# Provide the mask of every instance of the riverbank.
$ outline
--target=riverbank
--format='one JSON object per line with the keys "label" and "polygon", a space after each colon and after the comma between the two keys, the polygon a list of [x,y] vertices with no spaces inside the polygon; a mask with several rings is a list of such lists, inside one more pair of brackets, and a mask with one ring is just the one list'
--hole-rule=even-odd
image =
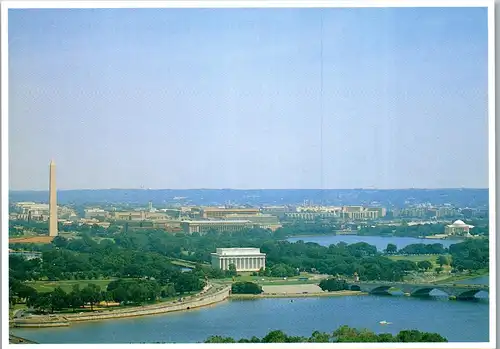
{"label": "riverbank", "polygon": [[9,334],[9,344],[38,344],[37,342],[25,339],[26,338],[23,338]]}
{"label": "riverbank", "polygon": [[457,281],[464,281],[470,279],[474,279],[476,278],[489,276],[489,270],[483,270],[485,271],[480,271],[473,273],[465,275],[461,275],[448,277],[444,278],[438,280],[438,282],[445,283],[451,283]]}
{"label": "riverbank", "polygon": [[229,298],[237,300],[240,299],[250,299],[273,298],[293,298],[316,297],[324,297],[347,296],[357,296],[368,295],[368,293],[359,291],[354,291],[347,290],[343,291],[326,292],[304,293],[293,293],[277,294],[273,293],[251,294],[231,294]]}
{"label": "riverbank", "polygon": [[207,288],[205,292],[181,301],[168,302],[152,305],[142,306],[130,308],[80,314],[55,314],[47,316],[32,316],[25,318],[14,319],[10,322],[15,327],[31,327],[33,328],[70,326],[72,322],[91,321],[152,315],[171,312],[182,311],[203,307],[224,301],[229,297],[230,291],[230,287],[224,286],[214,286]]}

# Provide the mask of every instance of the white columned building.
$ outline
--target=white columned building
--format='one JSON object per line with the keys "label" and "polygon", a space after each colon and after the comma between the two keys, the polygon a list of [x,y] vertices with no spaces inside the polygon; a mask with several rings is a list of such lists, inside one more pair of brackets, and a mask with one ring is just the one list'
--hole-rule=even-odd
{"label": "white columned building", "polygon": [[266,255],[260,252],[260,248],[217,248],[215,253],[211,253],[212,263],[212,267],[224,270],[228,270],[230,264],[234,264],[237,271],[257,271],[263,268],[265,269],[265,262]]}

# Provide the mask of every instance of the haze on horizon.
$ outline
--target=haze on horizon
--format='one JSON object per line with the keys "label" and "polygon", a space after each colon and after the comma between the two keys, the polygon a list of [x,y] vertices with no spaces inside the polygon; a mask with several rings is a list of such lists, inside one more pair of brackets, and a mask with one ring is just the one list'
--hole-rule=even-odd
{"label": "haze on horizon", "polygon": [[[151,188],[185,189],[194,188],[275,189],[316,188],[488,188],[488,133],[487,8],[334,8],[325,10],[317,9],[65,9],[9,10],[9,190],[47,190],[50,159],[56,160],[58,189]],[[321,117],[321,62],[323,62],[323,123]],[[323,53],[321,57],[321,16],[323,20]]]}

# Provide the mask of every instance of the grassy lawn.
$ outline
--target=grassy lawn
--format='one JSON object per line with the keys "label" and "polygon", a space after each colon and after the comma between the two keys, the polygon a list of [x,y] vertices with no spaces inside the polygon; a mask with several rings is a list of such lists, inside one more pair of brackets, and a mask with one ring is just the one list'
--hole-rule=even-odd
{"label": "grassy lawn", "polygon": [[[307,273],[303,273],[299,276],[289,277],[285,280],[281,277],[252,276],[251,273],[242,272],[239,277],[235,277],[234,280],[236,282],[252,282],[256,283],[260,285],[286,285],[309,284],[315,284],[319,282],[319,280],[314,280],[311,275]],[[220,280],[225,283],[231,283],[233,282],[232,278],[228,278],[226,279]],[[308,278],[308,280],[299,280],[299,278]]]}
{"label": "grassy lawn", "polygon": [[101,290],[105,290],[107,286],[113,279],[109,279],[107,280],[72,280],[50,281],[34,281],[26,282],[27,285],[33,287],[39,292],[49,292],[53,291],[57,287],[61,287],[66,293],[71,292],[73,285],[78,284],[80,285],[80,288],[84,288],[86,286],[90,283],[98,285],[101,287]]}
{"label": "grassy lawn", "polygon": [[[426,260],[432,263],[433,267],[432,266],[433,269],[440,266],[436,263],[438,256],[439,255],[412,255],[408,256],[400,255],[397,255],[393,256],[387,256],[389,259],[394,260],[406,260],[411,261],[417,263]],[[446,265],[443,265],[443,271],[447,271],[451,269],[451,267]],[[450,260],[451,260],[451,256],[449,255],[444,255]]]}

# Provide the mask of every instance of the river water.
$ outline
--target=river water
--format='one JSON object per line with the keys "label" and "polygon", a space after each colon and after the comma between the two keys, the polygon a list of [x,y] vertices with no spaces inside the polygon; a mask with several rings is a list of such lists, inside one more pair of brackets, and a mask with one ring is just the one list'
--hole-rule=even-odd
{"label": "river water", "polygon": [[[369,296],[322,297],[312,298],[274,298],[250,300],[231,300],[208,307],[185,312],[171,313],[143,317],[107,320],[73,324],[69,327],[37,329],[12,329],[12,334],[41,343],[67,343],[71,344],[90,343],[153,343],[158,342],[181,343],[191,343],[202,342],[211,335],[229,336],[237,339],[255,336],[262,337],[272,329],[280,329],[291,335],[309,336],[315,330],[330,332],[342,325],[373,330],[378,333],[387,332],[395,334],[403,329],[417,329],[422,331],[437,332],[452,342],[489,342],[489,303],[484,300],[475,302],[465,301],[451,301],[446,298],[434,297],[428,299],[400,296]],[[323,236],[292,238],[287,240],[292,241],[302,240],[316,242],[325,246],[342,241],[347,243],[366,242],[382,250],[390,243],[394,243],[399,248],[416,243],[442,243],[445,247],[458,242],[457,240],[432,240],[401,237],[353,236]],[[455,283],[489,284],[488,275],[472,279],[459,281]],[[378,323],[383,320],[393,323],[384,327]]]}
{"label": "river water", "polygon": [[411,244],[416,244],[420,243],[427,244],[439,243],[446,247],[460,242],[463,240],[447,239],[443,240],[439,239],[423,239],[408,237],[397,237],[375,236],[340,235],[326,235],[322,236],[307,236],[288,238],[287,241],[294,242],[301,240],[305,242],[313,242],[324,246],[328,246],[332,244],[337,244],[340,242],[344,242],[348,244],[363,242],[376,246],[378,250],[383,251],[389,243],[395,244],[399,250],[400,249]]}
{"label": "river water", "polygon": [[[288,334],[309,336],[314,330],[330,332],[342,325],[347,325],[358,328],[367,328],[378,333],[389,332],[394,334],[405,329],[414,329],[439,333],[452,342],[489,342],[489,303],[485,301],[472,302],[468,301],[452,301],[445,299],[425,299],[401,296],[370,296],[353,296],[302,298],[275,298],[248,300],[231,300],[208,307],[184,312],[163,314],[143,317],[72,324],[70,327],[62,328],[30,329],[12,329],[13,334],[42,343],[145,343],[164,342],[177,343],[202,342],[211,335],[231,336],[236,339],[256,336],[261,337],[274,329],[281,329]],[[393,323],[383,326],[378,323],[383,320]]]}

